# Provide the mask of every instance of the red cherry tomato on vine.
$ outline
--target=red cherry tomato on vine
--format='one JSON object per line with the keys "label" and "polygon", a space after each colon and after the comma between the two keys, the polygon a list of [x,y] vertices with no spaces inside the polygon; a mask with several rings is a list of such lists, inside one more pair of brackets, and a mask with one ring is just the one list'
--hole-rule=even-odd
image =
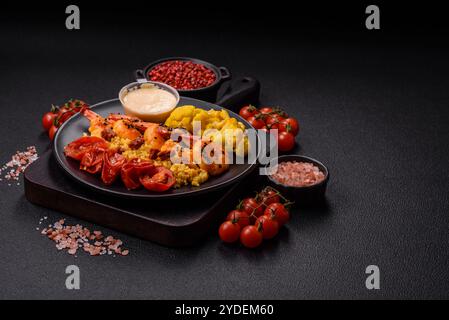
{"label": "red cherry tomato on vine", "polygon": [[52,125],[49,130],[48,133],[50,140],[53,140],[56,133],[58,129],[55,125]]}
{"label": "red cherry tomato on vine", "polygon": [[263,204],[265,207],[268,206],[273,203],[277,203],[280,202],[280,198],[278,193],[275,191],[271,189],[264,189],[259,195],[259,202]]}
{"label": "red cherry tomato on vine", "polygon": [[267,126],[271,126],[274,130],[273,125],[277,124],[283,120],[285,119],[280,115],[276,113],[274,114],[268,115],[265,121],[267,125]]}
{"label": "red cherry tomato on vine", "polygon": [[260,129],[264,127],[265,126],[265,122],[262,119],[255,116],[251,116],[253,117],[250,117],[246,120],[256,129]]}
{"label": "red cherry tomato on vine", "polygon": [[255,225],[257,229],[261,229],[262,231],[262,235],[264,239],[270,239],[276,236],[279,230],[279,225],[278,221],[276,221],[274,217],[267,216],[263,215],[258,218]]}
{"label": "red cherry tomato on vine", "polygon": [[284,152],[292,150],[295,144],[295,139],[294,135],[288,132],[280,132],[278,135],[278,148],[279,150]]}
{"label": "red cherry tomato on vine", "polygon": [[248,213],[242,210],[232,210],[227,216],[226,220],[239,224],[241,228],[245,227],[245,226],[249,225],[250,221],[250,217],[249,217]]}
{"label": "red cherry tomato on vine", "polygon": [[298,134],[299,130],[299,125],[297,120],[293,118],[288,118],[280,121],[279,126],[279,131],[284,132],[289,132],[295,136]]}
{"label": "red cherry tomato on vine", "polygon": [[84,102],[84,101],[77,99],[71,99],[67,104],[69,108],[71,108],[73,111],[78,112],[84,107],[88,107],[87,103]]}
{"label": "red cherry tomato on vine", "polygon": [[255,107],[251,105],[249,105],[242,108],[239,113],[240,116],[247,120],[249,118],[255,116],[261,112]]}
{"label": "red cherry tomato on vine", "polygon": [[264,114],[268,114],[272,112],[273,112],[273,108],[269,107],[264,107],[259,110],[260,112],[260,113]]}
{"label": "red cherry tomato on vine", "polygon": [[69,110],[62,112],[60,110],[59,116],[58,114],[57,121],[59,126],[63,124],[65,122],[76,113],[73,111],[67,111]]}
{"label": "red cherry tomato on vine", "polygon": [[290,219],[290,215],[289,211],[285,208],[283,204],[279,203],[272,203],[266,208],[264,212],[264,216],[267,216],[273,218],[278,222],[280,226],[284,225]]}
{"label": "red cherry tomato on vine", "polygon": [[48,131],[54,123],[54,119],[56,118],[57,114],[52,112],[49,112],[45,113],[42,119],[42,123],[43,127],[46,131]]}
{"label": "red cherry tomato on vine", "polygon": [[250,217],[251,218],[255,218],[250,216],[254,215],[256,218],[260,216],[264,213],[264,209],[262,205],[257,202],[256,199],[252,198],[247,198],[242,201],[241,208],[241,210],[245,211]]}
{"label": "red cherry tomato on vine", "polygon": [[251,225],[244,227],[240,235],[240,240],[243,245],[248,248],[254,248],[258,246],[262,243],[263,238],[262,233],[258,228],[252,225]]}
{"label": "red cherry tomato on vine", "polygon": [[240,225],[237,223],[233,223],[230,221],[224,221],[219,228],[219,235],[222,241],[229,243],[231,243],[235,242],[239,239],[240,235]]}
{"label": "red cherry tomato on vine", "polygon": [[70,110],[69,109],[67,106],[63,106],[61,107],[60,107],[58,111],[59,115],[60,115]]}

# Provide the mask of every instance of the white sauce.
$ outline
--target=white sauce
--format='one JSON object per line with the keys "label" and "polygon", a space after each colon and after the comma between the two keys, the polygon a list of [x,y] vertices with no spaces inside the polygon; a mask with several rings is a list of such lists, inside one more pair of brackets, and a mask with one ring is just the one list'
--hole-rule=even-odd
{"label": "white sauce", "polygon": [[123,98],[123,102],[128,109],[133,112],[141,114],[157,114],[164,113],[170,111],[175,107],[177,102],[175,96],[169,92],[158,88],[154,86],[150,87],[142,87],[138,89],[129,91]]}

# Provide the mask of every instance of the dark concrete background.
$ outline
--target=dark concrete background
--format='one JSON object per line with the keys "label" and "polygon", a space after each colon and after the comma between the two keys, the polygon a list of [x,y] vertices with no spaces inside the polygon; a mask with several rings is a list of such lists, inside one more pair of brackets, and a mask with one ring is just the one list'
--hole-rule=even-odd
{"label": "dark concrete background", "polygon": [[[185,249],[170,249],[67,217],[69,223],[79,223],[108,232],[121,238],[131,253],[126,257],[91,257],[81,252],[76,258],[55,249],[54,244],[34,230],[44,215],[52,222],[66,216],[28,203],[23,194],[23,186],[0,184],[0,249],[0,298],[24,299],[165,298],[271,299],[328,298],[448,298],[449,243],[448,166],[449,111],[447,34],[439,30],[403,31],[368,33],[363,28],[351,31],[352,21],[342,28],[292,29],[291,22],[271,28],[268,18],[252,18],[257,24],[246,24],[240,15],[237,22],[198,24],[186,29],[179,24],[158,25],[158,20],[134,21],[127,11],[122,21],[118,12],[105,14],[85,13],[80,31],[70,32],[64,28],[65,16],[51,15],[43,21],[30,14],[7,14],[2,17],[0,59],[0,162],[5,163],[14,152],[35,144],[41,154],[50,144],[41,130],[40,117],[53,104],[59,104],[74,96],[93,103],[116,97],[119,88],[133,80],[132,71],[160,57],[179,55],[198,57],[229,68],[235,76],[252,75],[262,82],[261,100],[264,105],[280,105],[299,119],[302,129],[298,139],[299,147],[295,152],[315,157],[329,166],[332,176],[328,189],[326,210],[295,210],[291,221],[277,239],[254,251],[223,245],[214,232],[198,246]],[[379,265],[381,272],[381,291],[370,291],[365,288],[365,267],[371,264]],[[81,270],[81,291],[65,290],[65,266],[77,264]]]}

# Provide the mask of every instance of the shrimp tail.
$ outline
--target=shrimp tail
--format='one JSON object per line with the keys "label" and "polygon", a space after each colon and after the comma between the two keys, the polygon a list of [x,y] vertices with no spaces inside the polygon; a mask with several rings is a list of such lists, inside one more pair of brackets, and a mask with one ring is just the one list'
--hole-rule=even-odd
{"label": "shrimp tail", "polygon": [[105,119],[98,114],[93,111],[89,109],[85,109],[80,111],[82,115],[86,117],[90,122],[89,132],[90,132],[92,137],[93,136],[102,137],[102,134],[106,126],[105,123]]}
{"label": "shrimp tail", "polygon": [[96,119],[102,118],[101,116],[90,109],[83,109],[85,110],[81,110],[81,114],[87,118],[88,120],[93,121],[98,120]]}

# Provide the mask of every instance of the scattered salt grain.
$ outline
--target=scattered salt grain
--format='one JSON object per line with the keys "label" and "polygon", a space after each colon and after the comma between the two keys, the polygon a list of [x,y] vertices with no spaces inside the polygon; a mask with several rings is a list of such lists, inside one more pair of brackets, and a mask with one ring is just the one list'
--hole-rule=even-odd
{"label": "scattered salt grain", "polygon": [[[29,146],[26,151],[17,151],[13,156],[12,154],[11,160],[0,167],[0,181],[6,180],[7,181],[18,181],[21,175],[29,165],[38,159],[37,151],[35,146]],[[12,186],[9,182],[7,186]],[[16,185],[20,185],[19,181]]]}
{"label": "scattered salt grain", "polygon": [[[46,236],[50,239],[54,241],[57,249],[60,250],[66,249],[69,254],[76,256],[77,250],[79,249],[88,253],[92,256],[104,255],[107,254],[109,255],[114,253],[118,255],[125,256],[129,254],[129,250],[122,250],[121,245],[123,244],[120,239],[116,239],[111,236],[108,236],[102,240],[104,236],[101,231],[96,230],[92,232],[88,229],[78,224],[74,226],[66,225],[64,219],[62,219],[42,230],[41,234]],[[47,220],[47,217],[42,218]]]}

